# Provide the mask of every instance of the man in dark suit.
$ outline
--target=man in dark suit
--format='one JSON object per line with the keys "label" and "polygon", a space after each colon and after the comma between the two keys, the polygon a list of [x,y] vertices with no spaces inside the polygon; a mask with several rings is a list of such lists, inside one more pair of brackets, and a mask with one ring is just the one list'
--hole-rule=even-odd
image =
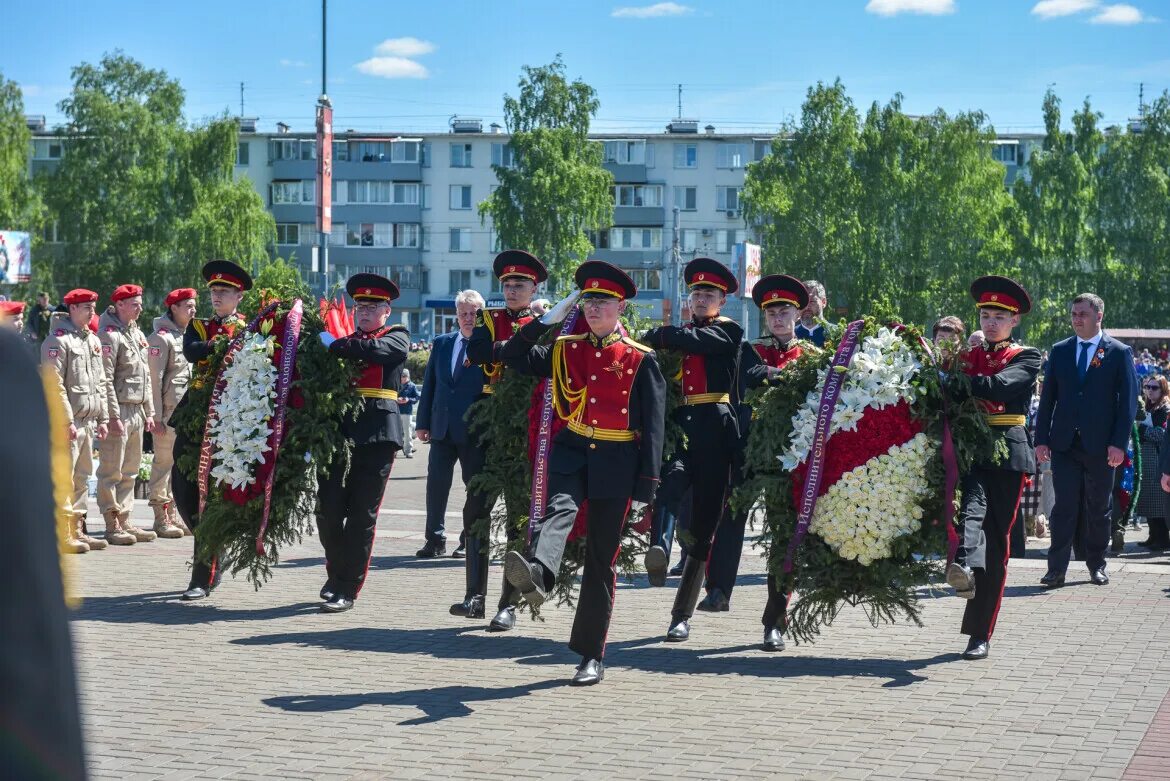
{"label": "man in dark suit", "polygon": [[1045,373],[1036,422],[1036,457],[1041,462],[1051,461],[1056,501],[1050,518],[1052,539],[1048,555],[1048,570],[1041,582],[1052,589],[1063,585],[1079,517],[1083,514],[1085,557],[1094,585],[1107,585],[1105,552],[1110,540],[1110,511],[1114,469],[1123,462],[1130,429],[1136,414],[1138,389],[1131,348],[1101,331],[1104,308],[1102,298],[1088,292],[1075,297],[1070,310],[1074,336],[1053,345]]}

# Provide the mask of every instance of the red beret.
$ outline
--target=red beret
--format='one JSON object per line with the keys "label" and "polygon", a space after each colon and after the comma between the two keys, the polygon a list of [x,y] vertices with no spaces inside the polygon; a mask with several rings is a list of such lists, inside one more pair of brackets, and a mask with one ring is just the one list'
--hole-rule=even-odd
{"label": "red beret", "polygon": [[25,307],[25,303],[20,301],[0,301],[0,314],[13,316],[23,314]]}
{"label": "red beret", "polygon": [[63,301],[66,305],[84,303],[97,302],[99,297],[96,292],[86,289],[75,289],[70,291],[64,296]]}
{"label": "red beret", "polygon": [[179,302],[190,299],[194,299],[198,296],[196,290],[192,288],[182,288],[171,291],[164,300],[164,305],[168,307]]}
{"label": "red beret", "polygon": [[130,284],[119,285],[112,295],[112,301],[116,302],[137,296],[141,296],[143,292],[141,286]]}

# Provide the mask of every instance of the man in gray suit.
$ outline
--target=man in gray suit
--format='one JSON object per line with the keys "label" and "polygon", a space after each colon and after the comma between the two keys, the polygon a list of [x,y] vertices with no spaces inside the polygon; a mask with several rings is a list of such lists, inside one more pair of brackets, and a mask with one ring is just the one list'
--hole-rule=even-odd
{"label": "man in gray suit", "polygon": [[[421,558],[431,558],[445,554],[445,515],[456,461],[460,462],[464,483],[482,467],[483,452],[468,435],[468,424],[465,417],[470,405],[481,397],[485,379],[482,368],[468,360],[466,354],[468,340],[474,328],[477,313],[485,304],[483,297],[475,290],[460,291],[455,300],[459,331],[438,336],[434,341],[426,369],[417,413],[416,434],[421,442],[430,443],[426,497],[427,516],[425,545],[416,555]],[[461,538],[459,549],[464,548]]]}

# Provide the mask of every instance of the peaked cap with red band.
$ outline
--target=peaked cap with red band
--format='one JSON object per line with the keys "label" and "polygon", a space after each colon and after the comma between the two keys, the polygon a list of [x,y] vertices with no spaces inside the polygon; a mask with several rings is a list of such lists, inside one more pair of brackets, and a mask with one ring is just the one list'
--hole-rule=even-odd
{"label": "peaked cap with red band", "polygon": [[738,289],[738,282],[734,274],[719,262],[711,258],[701,257],[694,259],[687,264],[684,271],[684,277],[689,288],[704,286],[718,289],[727,294],[734,294]]}
{"label": "peaked cap with red band", "polygon": [[399,297],[400,293],[398,286],[392,281],[380,275],[369,273],[359,273],[352,276],[347,280],[346,287],[347,292],[355,302],[365,301],[374,302],[388,302]]}
{"label": "peaked cap with red band", "polygon": [[197,291],[192,288],[183,288],[173,290],[164,298],[164,305],[168,307],[185,300],[197,298]]}
{"label": "peaked cap with red band", "polygon": [[1003,276],[990,275],[978,278],[971,284],[970,292],[976,303],[977,308],[988,307],[1002,309],[1015,314],[1026,314],[1030,311],[1032,304],[1030,297],[1023,287],[1011,279]]}
{"label": "peaked cap with red band", "polygon": [[68,292],[63,298],[63,303],[67,305],[87,303],[94,303],[99,300],[99,296],[96,292],[86,289],[75,289]]}
{"label": "peaked cap with red band", "polygon": [[123,284],[116,288],[111,297],[112,302],[116,302],[143,295],[142,287],[132,284]]}
{"label": "peaked cap with red band", "polygon": [[500,281],[513,277],[531,280],[536,283],[544,282],[548,276],[547,270],[542,262],[530,253],[520,250],[506,250],[496,256],[493,262],[493,271]]}
{"label": "peaked cap with red band", "polygon": [[585,298],[607,296],[623,300],[633,298],[637,293],[636,286],[628,274],[612,264],[598,260],[589,260],[580,265],[574,274],[575,281]]}
{"label": "peaked cap with red band", "polygon": [[801,309],[807,306],[809,299],[808,291],[801,281],[791,276],[782,274],[773,274],[761,278],[753,287],[752,296],[756,304],[762,309],[772,305],[785,304]]}
{"label": "peaked cap with red band", "polygon": [[202,274],[209,287],[220,285],[231,287],[241,291],[246,291],[252,289],[253,281],[247,271],[237,264],[227,260],[217,259],[208,262],[203,266]]}

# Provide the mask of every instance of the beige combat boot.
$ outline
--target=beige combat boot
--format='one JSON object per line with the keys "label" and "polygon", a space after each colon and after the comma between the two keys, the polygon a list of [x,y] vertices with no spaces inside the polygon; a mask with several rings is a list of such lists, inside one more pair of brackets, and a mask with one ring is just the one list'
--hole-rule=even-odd
{"label": "beige combat boot", "polygon": [[87,534],[86,523],[86,515],[81,515],[76,518],[74,522],[76,527],[76,538],[88,545],[90,550],[104,550],[108,545],[107,541],[99,538],[92,537]]}
{"label": "beige combat boot", "polygon": [[158,536],[152,531],[143,530],[133,525],[130,520],[130,513],[127,511],[118,514],[118,522],[120,527],[125,531],[133,536],[137,542],[153,542]]}
{"label": "beige combat boot", "polygon": [[159,538],[173,539],[182,538],[184,535],[182,530],[172,525],[168,516],[166,505],[156,505],[152,507],[154,515],[153,531]]}
{"label": "beige combat boot", "polygon": [[112,510],[105,513],[104,516],[106,527],[106,541],[112,545],[134,545],[137,541],[136,537],[120,527],[119,520],[119,515],[116,511]]}
{"label": "beige combat boot", "polygon": [[193,532],[188,527],[175,507],[174,503],[170,503],[166,505],[169,522],[170,521],[171,525],[181,530],[184,536],[193,536]]}
{"label": "beige combat boot", "polygon": [[90,549],[86,543],[77,539],[75,526],[68,524],[66,526],[65,538],[62,542],[61,549],[63,553],[76,554],[88,552]]}

